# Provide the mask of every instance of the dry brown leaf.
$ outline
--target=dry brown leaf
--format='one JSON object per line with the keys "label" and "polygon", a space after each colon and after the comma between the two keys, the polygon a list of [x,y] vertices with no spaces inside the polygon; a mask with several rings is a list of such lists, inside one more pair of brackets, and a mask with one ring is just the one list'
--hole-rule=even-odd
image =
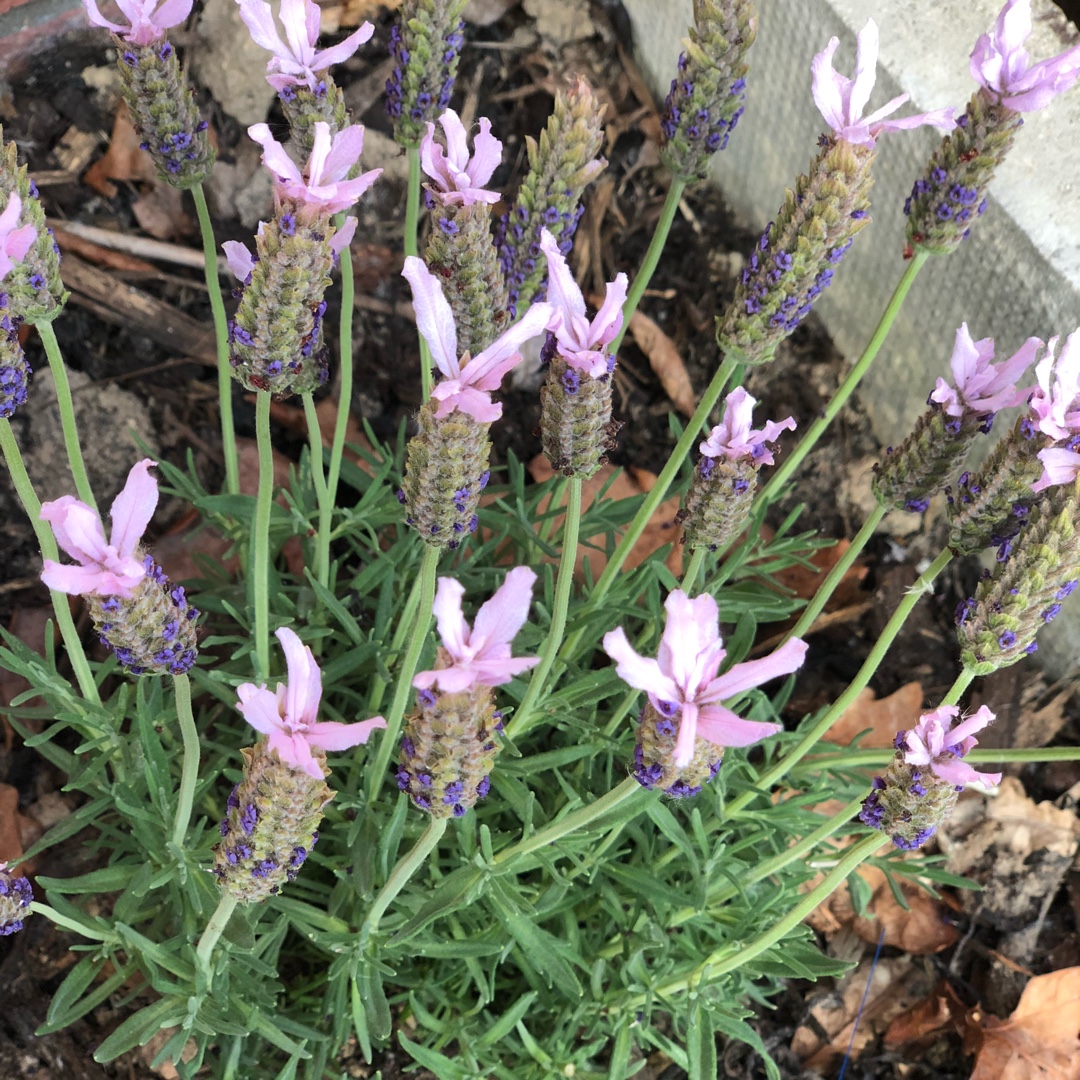
{"label": "dry brown leaf", "polygon": [[1007,1022],[986,1016],[982,1046],[979,1050],[971,1080],[1078,1080],[1080,1076],[1080,967],[1072,967],[1031,979],[1025,988],[1016,1009]]}
{"label": "dry brown leaf", "polygon": [[400,7],[404,0],[345,0],[341,3],[322,7],[320,13],[320,30],[322,34],[331,34],[341,29],[354,27],[367,20],[377,21],[382,11],[393,11]]}
{"label": "dry brown leaf", "polygon": [[21,839],[18,805],[19,797],[17,789],[5,783],[0,783],[0,863],[17,861],[22,855],[23,851]]}
{"label": "dry brown leaf", "polygon": [[932,994],[893,1020],[885,1034],[883,1042],[886,1049],[894,1049],[911,1043],[920,1042],[950,1026],[963,1035],[969,1025],[968,1008],[960,999],[949,983],[940,981]]}
{"label": "dry brown leaf", "polygon": [[860,692],[853,704],[846,709],[829,730],[827,741],[844,746],[849,745],[860,733],[870,729],[858,744],[862,748],[892,748],[897,732],[914,728],[922,712],[924,696],[921,682],[912,682],[879,700],[872,689],[866,688]]}
{"label": "dry brown leaf", "polygon": [[157,239],[168,241],[189,235],[192,231],[192,223],[183,210],[183,192],[168,185],[157,183],[132,204],[132,211],[141,229]]}
{"label": "dry brown leaf", "polygon": [[678,410],[687,416],[691,416],[696,408],[696,400],[686,367],[673,341],[652,319],[638,311],[630,319],[629,330],[639,348],[645,353],[654,372],[658,377],[665,392]]}
{"label": "dry brown leaf", "polygon": [[[817,592],[827,574],[833,569],[850,545],[850,541],[842,540],[835,544],[815,551],[810,556],[811,567],[795,564],[773,574],[775,581],[801,599],[810,600]],[[857,559],[840,580],[825,610],[830,611],[845,607],[864,598],[866,593],[860,588],[868,572],[868,567],[862,559]]]}
{"label": "dry brown leaf", "polygon": [[130,181],[157,181],[156,169],[149,155],[140,149],[141,140],[132,123],[126,104],[121,103],[117,111],[112,134],[106,153],[86,171],[83,181],[100,194],[110,198],[116,195],[117,189],[111,180]]}
{"label": "dry brown leaf", "polygon": [[[36,607],[18,606],[13,610],[8,630],[25,645],[41,656],[45,655],[45,634],[49,621],[53,619],[55,632],[55,615],[51,604]],[[30,688],[30,684],[20,675],[4,669],[0,671],[0,707],[7,707],[13,699]],[[28,718],[23,722],[34,730],[41,730],[39,721]],[[9,747],[11,730],[7,725],[7,720],[4,716],[5,745]],[[41,699],[31,699],[25,704],[41,704]]]}
{"label": "dry brown leaf", "polygon": [[[584,481],[582,496],[583,511],[587,510],[614,474],[619,472],[604,496],[609,499],[619,499],[643,494],[651,490],[656,481],[656,475],[646,470],[633,468],[618,470],[612,464],[605,464],[591,479]],[[678,538],[679,529],[674,520],[679,507],[679,496],[673,496],[661,503],[627,558],[625,568],[629,570],[637,566],[654,551]],[[578,551],[575,575],[580,578],[587,558],[594,580],[603,571],[606,561],[603,551],[588,546],[591,541],[600,547],[604,543],[603,535],[583,539]],[[533,480],[540,483],[556,474],[545,456],[538,455],[526,466]],[[676,542],[667,560],[667,565],[677,576],[682,572],[682,546]],[[538,508],[541,513],[546,512],[547,500],[543,500]]]}
{"label": "dry brown leaf", "polygon": [[1066,707],[1076,691],[1075,686],[1068,686],[1052,698],[1047,704],[1036,710],[1025,709],[1021,712],[1014,735],[1009,744],[1015,748],[1049,746],[1068,721],[1069,717]]}

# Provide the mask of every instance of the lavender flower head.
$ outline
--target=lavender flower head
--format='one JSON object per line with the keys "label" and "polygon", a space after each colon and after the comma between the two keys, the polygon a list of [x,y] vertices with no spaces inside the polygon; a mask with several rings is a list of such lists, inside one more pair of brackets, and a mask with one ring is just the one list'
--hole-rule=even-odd
{"label": "lavender flower head", "polygon": [[320,26],[320,8],[313,0],[281,0],[279,13],[286,40],[281,37],[268,0],[239,0],[240,13],[255,42],[273,54],[267,65],[267,82],[280,93],[290,87],[303,86],[315,93],[322,75],[332,66],[348,59],[373,36],[374,26],[367,21],[340,43],[324,50],[317,49]]}
{"label": "lavender flower head", "polygon": [[[6,292],[0,290],[0,419],[8,419],[27,400],[30,369],[19,341],[17,329],[18,315],[9,309],[10,299]],[[18,223],[23,204],[18,192],[12,191],[0,219],[0,281],[26,257],[37,237],[37,229],[31,222],[20,227]]]}
{"label": "lavender flower head", "polygon": [[111,30],[129,44],[145,47],[163,37],[165,30],[178,25],[187,19],[193,6],[193,0],[116,0],[118,7],[129,22],[129,26],[113,23],[103,17],[95,0],[83,0],[88,19],[93,24]]}
{"label": "lavender flower head", "polygon": [[961,419],[967,411],[982,414],[992,413],[1021,404],[1029,394],[1027,390],[1017,389],[1016,385],[1030,366],[1044,342],[1034,337],[1029,338],[1013,356],[997,365],[992,364],[996,348],[992,338],[973,341],[965,321],[956,332],[954,347],[950,362],[956,388],[940,377],[929,399],[940,405],[949,416]]}
{"label": "lavender flower head", "polygon": [[0,862],[0,937],[8,936],[21,930],[33,899],[32,887],[25,876],[16,876],[10,871],[6,862]]}
{"label": "lavender flower head", "polygon": [[434,124],[429,122],[420,146],[421,169],[433,181],[427,188],[437,202],[444,206],[469,206],[479,202],[493,204],[500,200],[501,194],[484,188],[501,162],[503,143],[491,134],[491,121],[482,117],[479,121],[480,131],[473,138],[473,155],[469,155],[466,130],[455,110],[448,109],[438,118],[445,137],[445,149],[436,138]]}
{"label": "lavender flower head", "polygon": [[982,784],[986,789],[1000,784],[1002,773],[980,773],[962,760],[979,742],[973,736],[994,721],[995,715],[985,704],[953,728],[952,724],[960,712],[959,707],[946,705],[921,716],[915,728],[904,733],[900,748],[904,763],[910,765],[926,767],[939,779],[953,785]]}
{"label": "lavender flower head", "polygon": [[981,86],[992,93],[998,102],[1007,108],[1019,112],[1030,112],[1042,109],[1056,96],[1071,88],[1080,76],[1080,43],[1057,56],[1032,65],[1023,45],[1032,32],[1030,0],[1007,0],[991,30],[979,37],[971,54],[969,67],[972,78]]}
{"label": "lavender flower head", "polygon": [[778,422],[768,420],[762,430],[753,430],[753,409],[757,402],[744,388],[740,387],[728,394],[725,400],[725,409],[721,422],[713,428],[707,439],[698,446],[701,454],[708,458],[724,457],[731,461],[743,458],[749,458],[758,465],[773,465],[774,459],[767,443],[776,441],[783,430],[795,430],[797,425],[792,416]]}

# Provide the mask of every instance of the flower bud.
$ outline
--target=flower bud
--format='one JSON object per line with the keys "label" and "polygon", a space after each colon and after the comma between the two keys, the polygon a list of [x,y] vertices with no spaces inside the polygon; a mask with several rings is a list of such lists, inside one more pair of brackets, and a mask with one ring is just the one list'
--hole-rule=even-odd
{"label": "flower bud", "polygon": [[[614,448],[614,438],[622,423],[612,419],[612,381],[609,372],[596,377],[569,364],[557,351],[549,360],[547,376],[540,390],[541,408],[541,422],[540,429],[543,451],[555,470],[566,476],[587,479],[595,474],[605,461],[607,452]],[[614,357],[609,357],[611,368],[614,369]]]}
{"label": "flower bud", "polygon": [[23,928],[25,918],[29,915],[29,908],[33,898],[32,886],[25,876],[16,876],[9,870],[7,862],[0,862],[0,937],[11,935]]}
{"label": "flower bud", "polygon": [[303,159],[307,159],[311,154],[315,138],[315,123],[326,122],[332,135],[348,127],[351,121],[342,90],[337,86],[328,70],[319,72],[314,89],[309,89],[303,82],[283,85],[279,91],[279,98],[294,141]]}
{"label": "flower bud", "polygon": [[[31,370],[19,342],[17,330],[11,317],[5,313],[0,318],[0,419],[9,419],[18,407],[24,405],[27,399]],[[8,299],[5,293],[0,292],[0,310],[2,310]]]}
{"label": "flower bud", "polygon": [[647,789],[657,788],[673,798],[690,798],[700,793],[704,784],[715,778],[721,766],[724,748],[699,737],[695,739],[692,759],[685,767],[679,767],[674,760],[677,737],[677,707],[672,706],[670,712],[663,712],[647,701],[639,719],[634,754],[633,774],[640,784]]}

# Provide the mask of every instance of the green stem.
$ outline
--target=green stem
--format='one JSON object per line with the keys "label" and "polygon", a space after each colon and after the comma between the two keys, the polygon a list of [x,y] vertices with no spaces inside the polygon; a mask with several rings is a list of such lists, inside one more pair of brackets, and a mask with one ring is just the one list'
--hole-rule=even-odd
{"label": "green stem", "polygon": [[[414,577],[413,584],[392,638],[389,653],[386,659],[387,665],[394,662],[408,632],[412,629],[419,603],[423,582],[422,575]],[[369,701],[369,711],[376,712],[380,706],[388,684],[376,673]]]}
{"label": "green stem", "polygon": [[216,339],[219,407],[226,480],[225,486],[227,494],[238,494],[240,489],[238,455],[232,408],[232,378],[229,354],[227,318],[219,279],[216,243],[202,185],[197,183],[191,190],[198,216],[205,260],[205,273],[215,330]]}
{"label": "green stem", "polygon": [[810,629],[830,598],[860,554],[887,512],[886,508],[877,505],[857,535],[829,573],[804,611],[796,624],[788,634],[787,638],[800,638]]}
{"label": "green stem", "polygon": [[728,804],[726,813],[729,817],[739,812],[762,791],[767,791],[789,772],[824,736],[846,709],[851,706],[877,670],[913,608],[952,558],[952,553],[946,548],[909,589],[882,632],[854,679],[828,710],[803,735],[799,742],[757,780],[756,790],[748,790]]}
{"label": "green stem", "polygon": [[[340,388],[337,413],[331,446],[326,487],[328,502],[332,512],[335,505],[353,394],[354,369],[352,345],[352,328],[354,309],[354,280],[350,246],[340,253],[341,297],[341,309],[339,326]],[[319,549],[324,552],[327,568],[329,565],[329,521],[325,538],[322,534],[320,521]],[[340,213],[335,220],[339,229],[345,224],[345,213]]]}
{"label": "green stem", "polygon": [[182,849],[190,819],[198,777],[200,760],[200,740],[193,716],[190,681],[186,673],[174,676],[176,706],[183,746],[183,760],[180,787],[172,836],[173,844]]}
{"label": "green stem", "polygon": [[[41,507],[24,464],[19,446],[7,418],[0,421],[0,443],[13,485],[28,516],[44,559],[58,561],[59,554],[55,538],[49,526],[40,519]],[[68,595],[52,589],[50,593],[57,621],[71,665],[83,697],[94,704],[100,704],[100,694],[72,617]]]}
{"label": "green stem", "polygon": [[920,250],[912,257],[891,298],[871,339],[861,356],[820,417],[814,421],[798,445],[772,476],[755,500],[755,510],[761,502],[770,503],[776,500],[787,481],[812,449],[856,388],[868,370],[885,340],[916,277],[930,255]]}
{"label": "green stem", "polygon": [[687,182],[679,177],[673,177],[645,257],[629,291],[623,306],[623,322],[619,333],[610,346],[611,355],[616,355],[634,314],[648,286],[657,266]]}
{"label": "green stem", "polygon": [[[421,172],[419,147],[407,147],[408,181],[404,238],[404,250],[406,256],[418,256],[418,226],[421,184]],[[422,402],[429,400],[432,383],[432,359],[425,339],[419,334],[419,341],[421,357],[421,378]]]}
{"label": "green stem", "polygon": [[519,856],[525,855],[542,848],[583,827],[639,793],[643,803],[651,796],[633,777],[629,777],[616,787],[597,800],[566,815],[501,852],[495,856],[494,864],[499,865]]}
{"label": "green stem", "polygon": [[315,555],[315,576],[321,586],[329,587],[329,549],[334,505],[324,471],[322,435],[312,393],[302,394],[303,405],[308,428],[312,478],[318,507],[318,525]]}
{"label": "green stem", "polygon": [[395,751],[405,711],[412,688],[412,680],[425,644],[433,615],[432,608],[434,600],[437,566],[442,549],[426,544],[420,572],[421,585],[417,611],[410,642],[399,672],[385,730],[380,740],[374,765],[368,775],[368,805],[372,804],[378,795],[391,755]]}
{"label": "green stem", "polygon": [[670,979],[651,989],[648,995],[639,995],[630,1000],[625,1007],[632,1010],[644,1004],[648,998],[664,997],[693,988],[701,987],[705,983],[737,969],[768,950],[780,941],[822,902],[830,896],[862,862],[889,840],[876,832],[865,837],[846,851],[818,886],[805,895],[790,911],[766,932],[740,948],[727,947],[716,951],[690,973]]}
{"label": "green stem", "polygon": [[445,832],[449,818],[433,818],[414,846],[396,865],[384,885],[375,898],[371,909],[361,930],[361,936],[366,939],[370,935],[377,932],[382,916],[404,886],[424,863],[431,852],[437,845]]}
{"label": "green stem", "polygon": [[211,968],[210,963],[213,951],[228,923],[237,905],[238,901],[231,893],[223,892],[218,906],[207,925],[197,945],[196,954],[200,968],[209,975]]}
{"label": "green stem", "polygon": [[253,532],[253,583],[255,647],[258,671],[256,676],[266,681],[270,673],[269,618],[269,578],[270,572],[269,537],[274,478],[272,445],[270,431],[270,410],[271,396],[269,392],[259,391],[256,397],[256,434],[259,466],[257,496]]}
{"label": "green stem", "polygon": [[551,625],[541,651],[541,661],[533,673],[524,698],[507,727],[507,733],[511,738],[528,725],[528,720],[541,694],[562,642],[567,620],[577,553],[582,501],[582,479],[574,476],[569,482],[565,515],[562,547],[557,575]]}
{"label": "green stem", "polygon": [[976,677],[976,673],[967,668],[963,668],[957,677],[952,686],[942,700],[941,705],[956,705],[961,697],[965,692]]}
{"label": "green stem", "polygon": [[599,605],[618,576],[626,559],[662,501],[721,395],[738,361],[726,357],[702,397],[698,406],[652,488],[646,495],[641,506],[627,528],[591,593],[589,603],[592,608]]}
{"label": "green stem", "polygon": [[97,506],[87,473],[80,445],[74,411],[73,401],[67,372],[51,322],[42,322],[36,325],[46,352],[56,391],[65,446],[69,464],[79,499],[97,512]]}
{"label": "green stem", "polygon": [[[1004,763],[1009,764],[1042,764],[1061,761],[1080,761],[1080,746],[1066,747],[1007,749],[990,749],[974,750],[963,756],[964,760],[972,764]],[[894,751],[877,749],[857,750],[846,748],[842,753],[817,755],[810,758],[806,764],[817,772],[832,768],[841,769],[868,767],[878,768],[887,766],[895,757]]]}
{"label": "green stem", "polygon": [[689,562],[683,573],[681,584],[682,590],[688,595],[692,595],[695,589],[695,585],[706,557],[707,549],[704,545],[693,548],[693,553]]}

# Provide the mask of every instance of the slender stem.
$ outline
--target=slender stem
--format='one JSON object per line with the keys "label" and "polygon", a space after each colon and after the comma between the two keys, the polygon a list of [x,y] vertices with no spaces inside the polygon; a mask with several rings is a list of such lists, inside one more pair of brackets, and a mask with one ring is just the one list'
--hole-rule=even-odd
{"label": "slender stem", "polygon": [[596,606],[604,598],[619,574],[625,561],[663,499],[721,395],[738,361],[726,357],[705,392],[653,487],[646,495],[641,506],[624,533],[589,597],[590,606]]}
{"label": "slender stem", "polygon": [[643,803],[650,795],[633,777],[629,777],[616,787],[597,800],[566,815],[499,853],[493,861],[496,866],[517,857],[545,847],[583,827],[639,793]]}
{"label": "slender stem", "polygon": [[[809,892],[784,916],[767,931],[742,947],[733,950],[730,946],[717,951],[687,975],[670,979],[651,989],[649,997],[663,997],[700,986],[724,974],[736,970],[778,943],[824,900],[828,898],[853,871],[888,840],[881,834],[876,832],[865,837],[846,851],[818,886]],[[638,995],[625,1006],[632,1009],[645,1003],[647,995]]]}
{"label": "slender stem", "polygon": [[[49,526],[40,519],[41,505],[34,490],[9,421],[3,418],[0,422],[0,443],[13,485],[29,518],[44,558],[56,561],[59,555],[55,538]],[[71,665],[83,697],[94,704],[100,704],[100,694],[71,614],[69,600],[66,594],[51,589],[51,596],[57,621]]]}
{"label": "slender stem", "polygon": [[[408,167],[408,181],[405,224],[404,229],[404,248],[406,256],[418,256],[418,226],[421,184],[421,172],[419,147],[407,147],[406,152]],[[419,339],[421,358],[421,379],[422,401],[426,402],[430,396],[432,381],[432,359],[425,339],[420,334]]]}
{"label": "slender stem", "polygon": [[959,700],[976,677],[976,673],[967,668],[963,668],[957,677],[952,686],[942,700],[941,705],[954,705],[958,704]]}
{"label": "slender stem", "polygon": [[[756,787],[761,790],[768,790],[790,771],[820,740],[847,708],[851,706],[875,673],[917,602],[952,558],[952,553],[946,548],[909,589],[882,632],[854,679],[828,710],[805,732],[800,741],[758,779]],[[727,805],[726,812],[728,816],[738,813],[757,795],[758,791],[746,791]]]}
{"label": "slender stem", "polygon": [[529,726],[528,721],[543,691],[545,682],[551,671],[564,636],[576,562],[582,503],[582,479],[574,476],[569,482],[565,515],[562,547],[557,575],[551,625],[541,651],[541,662],[534,671],[524,698],[507,727],[507,734],[512,737]]}
{"label": "slender stem", "polygon": [[70,468],[80,500],[96,511],[97,506],[87,473],[80,445],[74,412],[74,406],[67,372],[51,322],[44,321],[36,325],[44,347],[55,384],[64,441]]}
{"label": "slender stem", "polygon": [[199,965],[205,972],[209,974],[211,967],[210,963],[213,951],[228,923],[238,903],[237,899],[229,892],[223,892],[218,906],[207,925],[197,945],[196,954]]}
{"label": "slender stem", "polygon": [[198,216],[205,260],[205,273],[215,330],[217,358],[219,409],[226,477],[226,491],[230,494],[239,494],[239,468],[232,407],[232,378],[229,354],[227,318],[218,273],[218,265],[215,239],[202,185],[197,183],[191,190]]}
{"label": "slender stem", "polygon": [[930,255],[921,251],[912,257],[885,310],[873,335],[861,356],[822,414],[810,427],[796,448],[775,472],[755,500],[758,505],[775,501],[787,481],[812,449],[856,388],[868,370],[885,340],[916,277]]}
{"label": "slender stem", "polygon": [[322,435],[312,393],[302,394],[303,405],[308,428],[312,478],[318,509],[318,525],[315,555],[315,576],[319,583],[326,588],[329,584],[329,549],[334,505],[324,471]]}
{"label": "slender stem", "polygon": [[[974,750],[964,755],[964,760],[969,763],[1041,764],[1062,761],[1080,761],[1080,746],[1012,749],[990,749]],[[816,772],[831,768],[840,769],[887,766],[895,756],[893,751],[876,749],[856,750],[846,749],[841,753],[817,755],[810,758],[807,764],[813,767]]]}
{"label": "slender stem", "polygon": [[412,849],[401,858],[377,895],[361,930],[362,935],[375,933],[384,913],[405,885],[422,865],[443,836],[448,823],[449,818],[433,818]]}
{"label": "slender stem", "polygon": [[[421,575],[417,575],[414,580],[394,633],[386,660],[388,664],[393,662],[401,648],[406,635],[413,627],[422,589],[423,580]],[[369,708],[371,712],[378,711],[388,685],[380,675],[376,674],[369,699]]]}
{"label": "slender stem", "polygon": [[[354,278],[350,247],[346,247],[340,254],[341,296],[341,309],[339,327],[339,343],[340,363],[338,408],[331,446],[327,480],[328,501],[332,509],[336,504],[336,498],[353,393],[354,370],[352,344],[353,339],[352,328],[354,309]],[[341,212],[335,220],[339,229],[345,224],[345,214]],[[328,565],[329,534],[325,541]],[[319,545],[323,547],[323,539],[320,535]]]}
{"label": "slender stem", "polygon": [[176,706],[183,746],[183,760],[180,787],[172,836],[173,843],[182,849],[190,819],[199,770],[200,758],[200,740],[193,716],[190,681],[186,673],[174,676]]}
{"label": "slender stem", "polygon": [[654,273],[666,243],[669,232],[686,186],[686,181],[678,177],[673,177],[645,257],[629,291],[623,306],[623,322],[619,333],[610,346],[611,355],[616,355],[627,330],[631,318],[635,312],[645,292]]}
{"label": "slender stem", "polygon": [[270,392],[258,391],[256,399],[256,433],[259,465],[257,498],[253,530],[253,587],[255,646],[259,678],[268,679],[270,671],[269,622],[269,578],[270,570],[269,537],[274,475],[273,466],[273,452],[270,433]]}
{"label": "slender stem", "polygon": [[857,535],[829,573],[787,637],[801,637],[810,629],[829,600],[876,530],[887,511],[883,506],[877,505]]}
{"label": "slender stem", "polygon": [[437,566],[441,549],[425,544],[425,552],[420,571],[421,587],[416,616],[409,645],[399,671],[385,731],[380,740],[374,765],[368,775],[368,806],[377,798],[391,755],[395,749],[412,686],[412,680],[425,644],[432,618]]}
{"label": "slender stem", "polygon": [[694,550],[689,563],[684,570],[681,585],[683,591],[689,595],[693,594],[698,576],[704,563],[707,552],[706,546],[696,546]]}

